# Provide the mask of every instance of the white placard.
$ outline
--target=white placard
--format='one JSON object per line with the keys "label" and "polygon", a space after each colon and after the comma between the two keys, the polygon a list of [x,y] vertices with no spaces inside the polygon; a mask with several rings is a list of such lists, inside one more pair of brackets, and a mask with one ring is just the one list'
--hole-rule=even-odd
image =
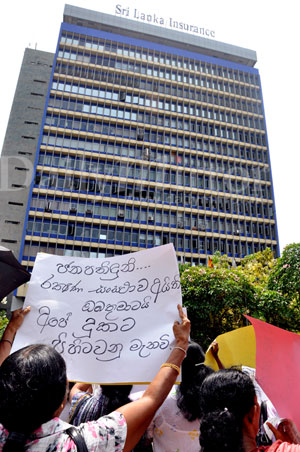
{"label": "white placard", "polygon": [[168,356],[174,342],[173,323],[178,317],[177,304],[181,304],[181,291],[178,265],[173,245],[169,244],[130,254],[105,259],[67,257],[38,253],[33,270],[24,305],[30,305],[31,309],[15,338],[13,350],[35,343],[51,344],[65,359],[67,363],[68,378],[72,381],[100,383],[115,383],[150,382]]}

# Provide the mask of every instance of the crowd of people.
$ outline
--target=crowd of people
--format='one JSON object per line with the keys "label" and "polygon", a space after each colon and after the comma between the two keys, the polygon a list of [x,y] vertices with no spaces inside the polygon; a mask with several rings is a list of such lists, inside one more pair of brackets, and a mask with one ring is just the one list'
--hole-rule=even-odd
{"label": "crowd of people", "polygon": [[[220,369],[216,372],[204,364],[205,356],[200,345],[190,341],[190,322],[180,306],[177,306],[181,322],[175,321],[173,327],[175,344],[166,362],[162,364],[155,377],[145,391],[136,394],[131,386],[104,385],[96,388],[82,383],[70,385],[67,379],[67,369],[63,357],[51,346],[39,344],[30,345],[10,354],[11,346],[17,330],[21,325],[30,308],[14,311],[0,342],[0,452],[60,452],[105,452],[137,451],[172,452],[300,452],[300,435],[292,419],[279,419],[279,425],[274,426],[269,422],[261,426],[263,404],[259,387],[248,372],[235,368],[225,369],[217,355],[217,346],[213,343],[212,350]],[[69,423],[60,418],[67,402],[69,403]],[[181,370],[182,376],[180,385],[174,385]],[[263,427],[264,435],[258,435]]]}

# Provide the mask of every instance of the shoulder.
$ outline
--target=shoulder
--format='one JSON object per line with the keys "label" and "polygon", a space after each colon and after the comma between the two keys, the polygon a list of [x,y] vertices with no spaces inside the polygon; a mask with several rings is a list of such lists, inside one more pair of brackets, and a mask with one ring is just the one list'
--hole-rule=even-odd
{"label": "shoulder", "polygon": [[94,421],[81,424],[81,431],[86,441],[88,448],[89,449],[97,451],[108,450],[118,452],[122,451],[125,443],[127,430],[127,426],[125,418],[120,412],[115,411]]}

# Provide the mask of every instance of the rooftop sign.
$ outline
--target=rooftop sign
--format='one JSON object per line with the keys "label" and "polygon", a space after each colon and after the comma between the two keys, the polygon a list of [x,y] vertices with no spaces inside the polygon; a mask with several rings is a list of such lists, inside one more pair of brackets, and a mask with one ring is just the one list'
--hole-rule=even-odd
{"label": "rooftop sign", "polygon": [[171,17],[163,17],[154,13],[149,14],[142,11],[136,8],[132,8],[128,7],[124,8],[121,4],[117,4],[115,8],[115,13],[116,15],[145,22],[149,24],[160,25],[170,29],[191,33],[199,35],[203,37],[210,38],[215,38],[215,31],[207,29],[207,28],[175,20]]}

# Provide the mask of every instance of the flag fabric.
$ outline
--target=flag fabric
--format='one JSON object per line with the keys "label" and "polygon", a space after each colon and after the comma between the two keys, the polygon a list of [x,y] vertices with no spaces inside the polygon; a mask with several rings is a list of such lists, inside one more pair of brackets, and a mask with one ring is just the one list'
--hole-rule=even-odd
{"label": "flag fabric", "polygon": [[[240,367],[241,366],[247,366],[253,368],[256,366],[255,362],[256,346],[254,329],[252,325],[245,327],[239,328],[220,335],[215,339],[219,346],[219,351],[218,355],[224,367],[228,368],[234,366]],[[205,364],[218,371],[218,366],[209,348],[205,356]]]}
{"label": "flag fabric", "polygon": [[300,335],[287,331],[246,315],[245,316],[254,326],[256,341],[256,378],[259,384],[270,399],[274,405],[280,417],[292,419],[300,430],[300,413],[299,409],[300,391],[300,368],[299,364],[300,354]]}

